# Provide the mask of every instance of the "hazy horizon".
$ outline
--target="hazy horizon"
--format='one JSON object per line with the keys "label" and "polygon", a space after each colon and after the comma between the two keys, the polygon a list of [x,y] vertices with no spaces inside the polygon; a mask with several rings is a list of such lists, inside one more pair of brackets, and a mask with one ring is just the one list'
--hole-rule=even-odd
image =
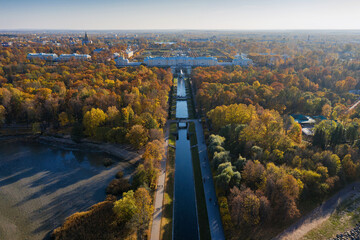
{"label": "hazy horizon", "polygon": [[193,1],[189,0],[177,1],[156,0],[152,1],[138,0],[129,2],[120,0],[104,0],[100,2],[93,0],[66,0],[59,2],[51,2],[43,0],[28,1],[24,0],[14,0],[12,1],[2,1],[2,6],[0,10],[0,30],[7,30],[132,30],[356,30],[360,29],[360,21],[358,21],[358,11],[360,7],[360,2],[355,0],[345,0],[341,2],[333,0],[328,1],[324,0],[305,0],[301,2],[295,1],[275,0],[270,2],[265,0],[245,1],[225,0],[220,2],[213,0],[206,1],[202,0]]}

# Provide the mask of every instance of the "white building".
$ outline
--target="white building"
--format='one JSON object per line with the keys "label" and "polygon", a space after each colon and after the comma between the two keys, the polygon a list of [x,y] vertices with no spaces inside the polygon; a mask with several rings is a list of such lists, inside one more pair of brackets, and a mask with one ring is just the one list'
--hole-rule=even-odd
{"label": "white building", "polygon": [[113,53],[113,57],[114,59],[119,57],[121,55],[118,53]]}
{"label": "white building", "polygon": [[253,60],[249,59],[246,54],[242,54],[240,55],[236,55],[232,62],[232,66],[233,65],[248,66],[253,64]]}
{"label": "white building", "polygon": [[134,54],[134,53],[129,47],[125,52],[125,57],[128,58],[132,57]]}
{"label": "white building", "polygon": [[148,65],[149,66],[214,66],[218,64],[217,58],[213,57],[193,57],[181,56],[178,56],[174,57],[146,57],[144,60],[144,64]]}
{"label": "white building", "polygon": [[[148,66],[153,67],[169,67],[185,66],[189,67],[206,66],[215,66],[219,65],[224,66],[237,65],[244,66],[248,66],[253,64],[253,60],[247,58],[245,54],[240,54],[242,55],[237,55],[235,59],[231,62],[218,62],[217,57],[190,57],[186,56],[164,57],[146,57],[143,63]],[[142,63],[135,62],[131,62],[126,58],[120,57],[116,57],[115,59],[117,66],[126,66],[139,65]]]}
{"label": "white building", "polygon": [[116,65],[121,66],[125,66],[129,65],[129,60],[125,58],[124,58],[121,56],[117,56],[115,59]]}
{"label": "white building", "polygon": [[35,58],[44,60],[53,61],[57,59],[58,59],[58,55],[53,53],[30,53],[27,55],[27,59],[32,60],[30,59],[35,59]]}
{"label": "white building", "polygon": [[2,45],[4,47],[11,47],[13,43],[11,42],[3,42]]}
{"label": "white building", "polygon": [[119,56],[115,58],[116,65],[119,66],[140,66],[141,64],[141,62],[129,62],[129,60],[125,58],[121,57],[123,56]]}
{"label": "white building", "polygon": [[75,53],[71,54],[61,54],[59,58],[60,61],[69,61],[69,60],[74,58],[76,60],[91,60],[91,56],[87,54],[80,54]]}

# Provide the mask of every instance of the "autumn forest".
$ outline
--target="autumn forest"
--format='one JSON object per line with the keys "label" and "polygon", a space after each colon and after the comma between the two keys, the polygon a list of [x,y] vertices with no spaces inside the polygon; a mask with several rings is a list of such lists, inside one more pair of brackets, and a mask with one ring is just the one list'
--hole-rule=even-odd
{"label": "autumn forest", "polygon": [[[92,44],[85,44],[74,34],[48,34],[51,41],[42,44],[33,34],[0,35],[0,42],[13,42],[11,46],[0,45],[0,137],[17,135],[46,136],[71,139],[75,143],[89,142],[124,147],[142,155],[131,177],[126,177],[120,170],[107,185],[105,201],[93,206],[85,212],[75,213],[51,234],[55,239],[149,239],[154,209],[154,197],[158,187],[158,178],[162,172],[160,161],[172,151],[164,148],[167,121],[177,121],[171,114],[173,96],[179,71],[168,67],[152,67],[144,65],[124,67],[116,65],[113,54],[118,52],[122,54],[131,46],[135,54],[129,58],[136,62],[151,54],[161,56],[179,55],[194,56],[214,56],[221,62],[232,61],[237,53],[246,53],[253,63],[248,66],[233,65],[193,67],[186,76],[193,95],[194,110],[191,114],[200,120],[206,143],[222,225],[226,239],[270,239],[277,236],[339,191],[350,184],[359,180],[360,172],[360,114],[358,105],[360,84],[360,35],[339,33],[242,33],[175,32],[171,33],[140,33],[136,37],[106,38],[102,34],[92,33]],[[28,59],[27,54],[37,52],[62,54],[67,53],[91,54],[91,61],[81,61],[74,59],[62,62],[50,61],[42,59]],[[12,129],[24,129],[18,131],[14,135]],[[207,41],[185,40],[195,38]],[[170,45],[161,42],[175,42]]]}

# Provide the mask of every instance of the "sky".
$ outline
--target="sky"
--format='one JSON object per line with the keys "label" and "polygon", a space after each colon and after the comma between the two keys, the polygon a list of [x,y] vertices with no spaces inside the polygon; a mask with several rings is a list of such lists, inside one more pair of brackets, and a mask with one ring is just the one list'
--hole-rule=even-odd
{"label": "sky", "polygon": [[0,30],[7,30],[29,29],[94,30],[163,29],[199,29],[232,30],[313,29],[360,29],[360,0],[177,0],[51,0],[0,0]]}

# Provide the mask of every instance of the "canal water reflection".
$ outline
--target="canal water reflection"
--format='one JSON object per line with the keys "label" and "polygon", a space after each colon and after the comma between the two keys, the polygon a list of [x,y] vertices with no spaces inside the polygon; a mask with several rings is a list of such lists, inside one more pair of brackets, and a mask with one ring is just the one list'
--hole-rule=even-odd
{"label": "canal water reflection", "polygon": [[[197,215],[196,202],[195,188],[190,146],[190,142],[187,137],[187,129],[178,129],[178,139],[176,143],[175,178],[174,189],[174,199],[173,232],[173,240],[179,240],[188,239],[195,240],[199,239]],[[176,106],[176,118],[188,118],[188,108],[186,100],[178,100]],[[185,83],[183,78],[179,78],[178,85],[177,95],[184,98],[186,95]]]}

